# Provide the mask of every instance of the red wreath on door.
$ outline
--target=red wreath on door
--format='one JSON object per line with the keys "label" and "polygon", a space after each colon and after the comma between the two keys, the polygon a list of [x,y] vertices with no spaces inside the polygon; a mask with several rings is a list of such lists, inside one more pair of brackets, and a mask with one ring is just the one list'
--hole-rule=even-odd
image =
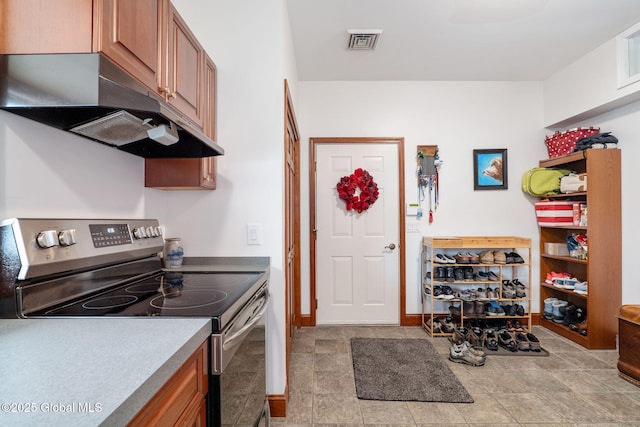
{"label": "red wreath on door", "polygon": [[[354,210],[360,213],[367,210],[378,198],[379,194],[378,187],[373,178],[367,171],[361,168],[357,168],[351,175],[342,177],[336,186],[338,192],[339,198],[345,201],[347,210]],[[359,190],[359,194],[355,193]]]}

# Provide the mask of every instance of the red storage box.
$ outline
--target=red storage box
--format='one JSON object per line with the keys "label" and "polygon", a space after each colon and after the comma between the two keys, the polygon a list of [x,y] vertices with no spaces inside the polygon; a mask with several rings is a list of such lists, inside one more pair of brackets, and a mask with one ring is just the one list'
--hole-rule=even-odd
{"label": "red storage box", "polygon": [[557,131],[552,135],[545,136],[545,142],[547,146],[548,153],[550,158],[553,158],[569,154],[576,148],[576,142],[583,138],[598,134],[600,129],[597,127],[591,127],[587,128],[576,128],[561,132]]}
{"label": "red storage box", "polygon": [[539,226],[544,226],[548,227],[553,226],[572,226],[574,223],[574,201],[541,201],[535,203],[536,216]]}

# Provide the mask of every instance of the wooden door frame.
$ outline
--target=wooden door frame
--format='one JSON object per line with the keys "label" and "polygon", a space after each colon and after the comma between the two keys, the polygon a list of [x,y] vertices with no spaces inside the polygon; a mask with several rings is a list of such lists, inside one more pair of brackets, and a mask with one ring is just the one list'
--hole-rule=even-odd
{"label": "wooden door frame", "polygon": [[[300,142],[298,128],[288,83],[285,78],[284,83],[284,108],[283,157],[284,161],[283,168],[284,187],[283,216],[283,253],[285,282],[284,286],[285,310],[285,324],[284,328],[285,346],[285,389],[283,394],[272,394],[268,395],[271,417],[286,417],[289,392],[290,355],[292,350],[292,340],[289,336],[293,326],[301,327],[300,315],[301,311],[300,284],[300,263],[301,247],[300,226],[301,222],[300,215]],[[293,132],[296,148],[293,160],[295,175],[294,182],[287,184],[289,170],[287,160],[287,155],[289,148],[288,129],[290,125]],[[293,251],[295,255],[293,263],[293,278],[289,273],[289,255],[288,250],[291,242],[293,238]],[[290,218],[288,206],[292,201],[296,208],[294,217]],[[289,234],[289,224],[293,220],[293,232]]]}
{"label": "wooden door frame", "polygon": [[306,326],[316,326],[316,313],[317,309],[316,292],[316,174],[316,146],[323,144],[396,144],[398,159],[398,170],[399,236],[399,281],[400,325],[411,325],[415,323],[406,316],[406,270],[405,215],[404,168],[404,138],[363,137],[323,138],[315,137],[310,139],[309,154],[309,206],[310,226],[309,230],[310,240],[310,316],[301,322]]}

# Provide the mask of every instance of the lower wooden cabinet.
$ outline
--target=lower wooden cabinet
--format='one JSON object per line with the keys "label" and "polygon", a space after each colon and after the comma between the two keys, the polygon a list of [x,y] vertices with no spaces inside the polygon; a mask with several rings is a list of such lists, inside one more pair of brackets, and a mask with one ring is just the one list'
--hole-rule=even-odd
{"label": "lower wooden cabinet", "polygon": [[127,426],[206,426],[206,396],[208,392],[208,374],[207,370],[208,350],[207,342],[204,342],[195,352],[143,408]]}
{"label": "lower wooden cabinet", "polygon": [[180,158],[158,159],[145,159],[145,187],[167,190],[214,190],[216,187],[216,157],[207,157],[205,158]]}

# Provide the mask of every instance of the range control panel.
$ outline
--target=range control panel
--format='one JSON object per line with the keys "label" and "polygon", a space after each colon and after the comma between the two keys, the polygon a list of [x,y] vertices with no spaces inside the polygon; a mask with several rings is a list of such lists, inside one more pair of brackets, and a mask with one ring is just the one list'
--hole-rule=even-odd
{"label": "range control panel", "polygon": [[31,219],[14,218],[0,222],[0,226],[12,228],[22,266],[18,278],[22,280],[95,266],[126,261],[135,258],[157,255],[162,249],[164,243],[162,230],[157,220],[151,219]]}
{"label": "range control panel", "polygon": [[132,242],[130,230],[127,224],[89,224],[89,228],[94,247],[114,246],[128,244]]}

